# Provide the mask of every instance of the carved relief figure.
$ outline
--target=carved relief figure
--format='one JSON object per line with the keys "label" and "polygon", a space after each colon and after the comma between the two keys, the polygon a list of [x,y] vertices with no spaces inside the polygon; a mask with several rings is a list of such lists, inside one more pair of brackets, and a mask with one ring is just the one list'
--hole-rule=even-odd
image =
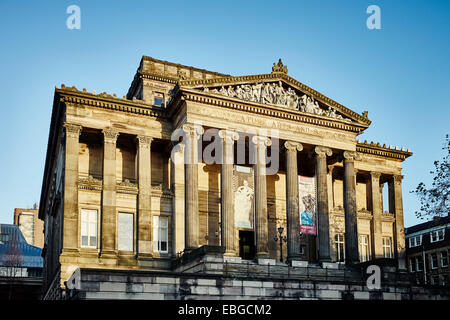
{"label": "carved relief figure", "polygon": [[253,227],[252,202],[254,192],[253,189],[248,186],[247,180],[244,180],[242,186],[238,187],[235,193],[234,206],[236,225],[240,227],[251,228]]}
{"label": "carved relief figure", "polygon": [[329,106],[327,110],[321,108],[318,101],[313,98],[315,97],[304,94],[300,97],[295,90],[289,87],[286,90],[283,86],[281,80],[277,83],[261,83],[251,84],[231,85],[226,88],[222,86],[219,91],[217,88],[203,88],[203,91],[231,97],[236,97],[240,99],[267,104],[273,104],[287,108],[322,116],[325,116],[337,119],[342,119],[347,121],[351,121],[350,119],[344,118],[336,112],[336,111],[333,107]]}

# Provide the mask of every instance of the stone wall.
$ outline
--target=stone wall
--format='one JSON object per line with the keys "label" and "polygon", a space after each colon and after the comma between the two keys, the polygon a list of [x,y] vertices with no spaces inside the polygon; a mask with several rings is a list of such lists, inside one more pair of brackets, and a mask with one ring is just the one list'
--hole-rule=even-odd
{"label": "stone wall", "polygon": [[221,275],[191,273],[105,270],[97,269],[78,269],[68,281],[67,299],[120,299],[197,300],[226,300],[235,299],[254,300],[258,299],[295,300],[367,300],[371,299],[382,300],[444,300],[450,298],[449,289],[431,289],[419,287],[386,285],[380,290],[369,290],[365,285],[352,283],[341,283],[333,281],[281,279],[270,278],[260,279],[250,277],[225,277]]}

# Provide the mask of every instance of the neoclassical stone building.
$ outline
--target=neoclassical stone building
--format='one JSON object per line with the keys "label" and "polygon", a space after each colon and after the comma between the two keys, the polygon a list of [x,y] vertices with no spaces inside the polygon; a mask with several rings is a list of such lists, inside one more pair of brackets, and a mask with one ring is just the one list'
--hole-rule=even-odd
{"label": "neoclassical stone building", "polygon": [[[402,148],[358,141],[356,137],[371,125],[367,112],[357,113],[289,76],[287,68],[280,61],[272,66],[272,72],[258,75],[233,76],[159,60],[144,55],[126,96],[120,98],[113,94],[91,92],[63,85],[55,91],[39,214],[45,222],[45,296],[52,299],[78,268],[148,271],[180,271],[188,255],[208,248],[230,263],[274,264],[280,257],[292,267],[312,266],[334,268],[380,258],[394,259],[399,269],[406,269],[401,180],[401,163],[413,153]],[[383,198],[390,199],[383,206]]]}

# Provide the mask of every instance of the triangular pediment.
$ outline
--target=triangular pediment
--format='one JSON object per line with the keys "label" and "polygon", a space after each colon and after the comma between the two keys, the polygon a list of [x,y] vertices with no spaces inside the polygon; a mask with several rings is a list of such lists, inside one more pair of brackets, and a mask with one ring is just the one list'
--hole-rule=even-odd
{"label": "triangular pediment", "polygon": [[366,114],[361,115],[351,110],[301,83],[293,78],[282,72],[275,72],[267,74],[244,76],[235,76],[219,77],[210,79],[188,80],[183,80],[179,82],[180,88],[192,89],[197,90],[206,94],[235,99],[261,104],[288,110],[292,110],[304,113],[331,118],[347,122],[354,122],[368,126],[371,121],[367,118]]}

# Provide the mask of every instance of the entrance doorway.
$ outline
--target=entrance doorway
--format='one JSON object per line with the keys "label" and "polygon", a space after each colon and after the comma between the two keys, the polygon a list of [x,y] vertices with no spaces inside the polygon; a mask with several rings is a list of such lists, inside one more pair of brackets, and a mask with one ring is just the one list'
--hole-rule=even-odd
{"label": "entrance doorway", "polygon": [[239,256],[243,259],[248,260],[252,260],[256,257],[255,256],[254,231],[244,231],[240,230],[239,233]]}

